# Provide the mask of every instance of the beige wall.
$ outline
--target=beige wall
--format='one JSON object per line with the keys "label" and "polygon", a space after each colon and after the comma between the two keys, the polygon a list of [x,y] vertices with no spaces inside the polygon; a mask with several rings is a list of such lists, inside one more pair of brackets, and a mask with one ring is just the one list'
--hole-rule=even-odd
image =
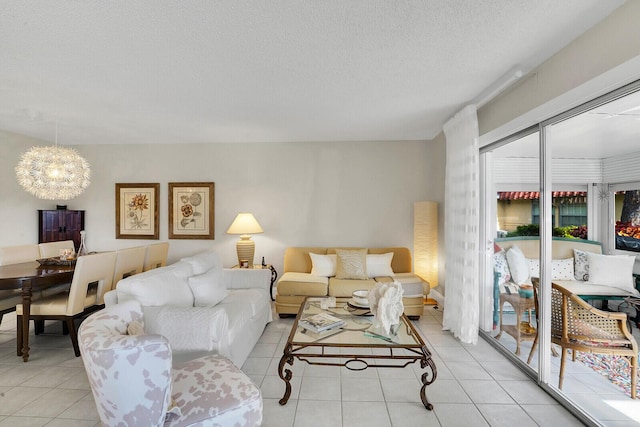
{"label": "beige wall", "polygon": [[[83,195],[66,202],[68,209],[86,209],[87,244],[90,250],[107,250],[153,242],[146,240],[115,240],[115,183],[160,182],[160,241],[168,240],[168,182],[215,181],[215,240],[170,240],[169,261],[212,247],[220,252],[226,266],[236,263],[235,246],[238,236],[224,233],[239,211],[252,211],[266,232],[254,236],[257,262],[263,256],[280,271],[285,247],[290,246],[400,246],[413,247],[413,205],[415,201],[434,200],[443,205],[444,179],[444,138],[431,141],[395,142],[345,142],[234,144],[94,145],[73,146],[92,164],[92,183]],[[0,246],[37,242],[37,209],[55,209],[56,202],[39,200],[23,191],[16,181],[13,170],[21,153],[34,145],[49,145],[44,142],[0,131]]]}
{"label": "beige wall", "polygon": [[514,231],[518,226],[532,223],[532,200],[513,200],[508,203],[504,200],[502,201],[498,201],[497,206],[497,213],[500,229],[507,231]]}

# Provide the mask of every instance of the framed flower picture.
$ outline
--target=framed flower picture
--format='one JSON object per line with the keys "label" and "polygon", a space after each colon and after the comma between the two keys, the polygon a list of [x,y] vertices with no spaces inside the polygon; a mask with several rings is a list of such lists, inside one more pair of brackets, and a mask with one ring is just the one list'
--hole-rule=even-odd
{"label": "framed flower picture", "polygon": [[159,239],[159,223],[158,219],[159,213],[159,183],[116,183],[116,239]]}
{"label": "framed flower picture", "polygon": [[201,182],[199,183],[169,183],[169,239],[214,239],[214,182]]}

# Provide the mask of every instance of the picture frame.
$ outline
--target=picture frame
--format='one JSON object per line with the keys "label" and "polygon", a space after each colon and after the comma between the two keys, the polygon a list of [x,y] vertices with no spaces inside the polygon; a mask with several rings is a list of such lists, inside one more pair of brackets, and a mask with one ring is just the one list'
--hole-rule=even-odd
{"label": "picture frame", "polygon": [[214,239],[214,228],[215,184],[212,182],[183,182],[181,183],[169,183],[169,239]]}
{"label": "picture frame", "polygon": [[159,240],[159,195],[160,183],[116,183],[115,187],[116,205],[116,239],[144,239]]}

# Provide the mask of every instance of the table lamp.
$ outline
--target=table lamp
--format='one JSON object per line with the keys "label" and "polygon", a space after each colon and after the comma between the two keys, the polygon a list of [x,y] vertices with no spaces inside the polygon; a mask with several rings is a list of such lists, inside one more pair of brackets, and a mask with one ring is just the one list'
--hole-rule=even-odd
{"label": "table lamp", "polygon": [[255,218],[252,213],[239,213],[230,226],[227,231],[227,234],[241,234],[240,239],[236,245],[239,266],[243,268],[243,261],[248,261],[248,267],[252,267],[254,258],[255,248],[255,242],[251,238],[250,234],[263,233],[263,230]]}

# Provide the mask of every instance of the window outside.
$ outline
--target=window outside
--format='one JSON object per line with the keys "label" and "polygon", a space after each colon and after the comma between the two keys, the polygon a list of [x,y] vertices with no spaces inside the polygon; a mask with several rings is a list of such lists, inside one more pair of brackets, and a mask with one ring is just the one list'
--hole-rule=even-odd
{"label": "window outside", "polygon": [[[498,204],[497,208],[498,222],[498,237],[525,236],[539,236],[540,215],[539,192],[523,192],[497,192]],[[552,198],[554,225],[553,236],[587,239],[587,191],[553,191]]]}
{"label": "window outside", "polygon": [[636,252],[640,252],[640,189],[627,190],[615,192],[615,249]]}

